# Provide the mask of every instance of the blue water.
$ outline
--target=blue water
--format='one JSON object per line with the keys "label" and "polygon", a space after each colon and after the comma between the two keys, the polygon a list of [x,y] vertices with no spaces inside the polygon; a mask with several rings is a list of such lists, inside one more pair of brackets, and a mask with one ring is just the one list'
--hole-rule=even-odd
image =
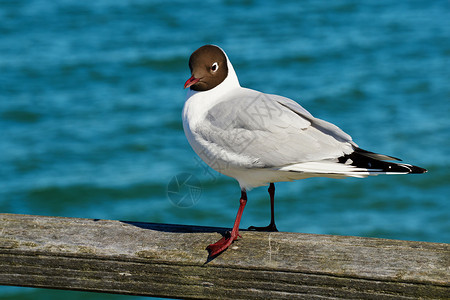
{"label": "blue water", "polygon": [[[182,130],[181,113],[185,95],[183,84],[190,75],[187,64],[190,53],[205,43],[217,44],[227,51],[243,86],[295,99],[316,116],[335,123],[351,135],[362,148],[399,157],[429,170],[428,174],[337,180],[321,178],[277,184],[276,217],[278,228],[283,231],[362,236],[450,243],[450,163],[450,6],[448,1],[329,1],[202,1],[62,1],[0,1],[0,211],[10,213],[128,220],[230,227],[235,217],[240,192],[236,182],[205,167],[190,148]],[[123,299],[127,296],[20,288],[0,287],[0,299]],[[201,191],[187,208],[172,204],[167,194],[167,187],[172,178],[183,172],[193,175],[201,185]],[[249,201],[243,216],[242,227],[267,225],[269,218],[268,195],[264,187],[249,192]]]}

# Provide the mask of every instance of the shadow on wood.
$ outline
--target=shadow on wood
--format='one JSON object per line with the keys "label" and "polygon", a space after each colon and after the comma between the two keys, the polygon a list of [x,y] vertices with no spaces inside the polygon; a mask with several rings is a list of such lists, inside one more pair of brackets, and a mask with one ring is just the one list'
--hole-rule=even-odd
{"label": "shadow on wood", "polygon": [[226,229],[220,228],[69,218],[0,214],[0,284],[22,286],[179,298],[201,298],[206,299],[223,298],[244,299],[267,298],[287,299],[298,298],[348,298],[396,299],[437,298],[448,299],[450,292],[450,245],[445,244],[353,237],[278,232],[266,233],[247,231],[229,249],[206,265],[207,253],[206,246],[217,239]]}

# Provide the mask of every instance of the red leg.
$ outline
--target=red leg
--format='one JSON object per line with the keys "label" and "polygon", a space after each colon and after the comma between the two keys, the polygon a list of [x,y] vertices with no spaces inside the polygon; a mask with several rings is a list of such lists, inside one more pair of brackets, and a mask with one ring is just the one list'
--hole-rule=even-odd
{"label": "red leg", "polygon": [[274,213],[274,200],[275,188],[274,183],[270,183],[268,190],[270,196],[271,212],[271,220],[269,225],[264,227],[259,227],[251,226],[248,228],[249,230],[264,231],[276,232],[278,231],[276,225],[275,226]]}
{"label": "red leg", "polygon": [[241,193],[240,205],[238,211],[233,227],[231,231],[226,233],[225,236],[215,243],[208,246],[207,249],[209,252],[209,257],[213,257],[219,254],[225,250],[231,245],[233,241],[240,237],[239,232],[239,226],[243,211],[247,201],[247,195],[245,190],[242,190]]}

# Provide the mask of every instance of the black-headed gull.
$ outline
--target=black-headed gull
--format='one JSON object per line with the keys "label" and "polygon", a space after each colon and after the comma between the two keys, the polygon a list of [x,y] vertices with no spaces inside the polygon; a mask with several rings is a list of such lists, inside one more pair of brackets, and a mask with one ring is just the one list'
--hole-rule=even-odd
{"label": "black-headed gull", "polygon": [[192,75],[183,86],[189,89],[182,115],[185,134],[194,151],[211,167],[222,174],[235,178],[239,183],[241,190],[240,206],[232,230],[217,242],[208,246],[209,256],[214,257],[226,249],[239,235],[239,224],[247,199],[246,191],[254,187],[268,185],[271,205],[271,221],[268,227],[250,227],[256,230],[277,231],[274,220],[274,182],[295,180],[313,177],[329,177],[333,178],[360,177],[382,174],[396,174],[423,173],[428,170],[409,164],[386,162],[386,160],[400,160],[393,157],[367,151],[360,148],[353,142],[351,137],[335,125],[314,117],[295,101],[281,96],[262,93],[254,90],[241,87],[233,67],[225,52],[219,47],[212,45],[205,45],[193,52],[189,60],[189,67]]}

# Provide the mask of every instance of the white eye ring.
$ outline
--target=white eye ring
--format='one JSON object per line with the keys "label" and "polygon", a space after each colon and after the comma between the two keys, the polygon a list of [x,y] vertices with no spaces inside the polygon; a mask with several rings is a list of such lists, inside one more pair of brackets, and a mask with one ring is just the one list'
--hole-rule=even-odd
{"label": "white eye ring", "polygon": [[217,62],[214,62],[211,67],[211,71],[216,72],[218,70],[219,66]]}

